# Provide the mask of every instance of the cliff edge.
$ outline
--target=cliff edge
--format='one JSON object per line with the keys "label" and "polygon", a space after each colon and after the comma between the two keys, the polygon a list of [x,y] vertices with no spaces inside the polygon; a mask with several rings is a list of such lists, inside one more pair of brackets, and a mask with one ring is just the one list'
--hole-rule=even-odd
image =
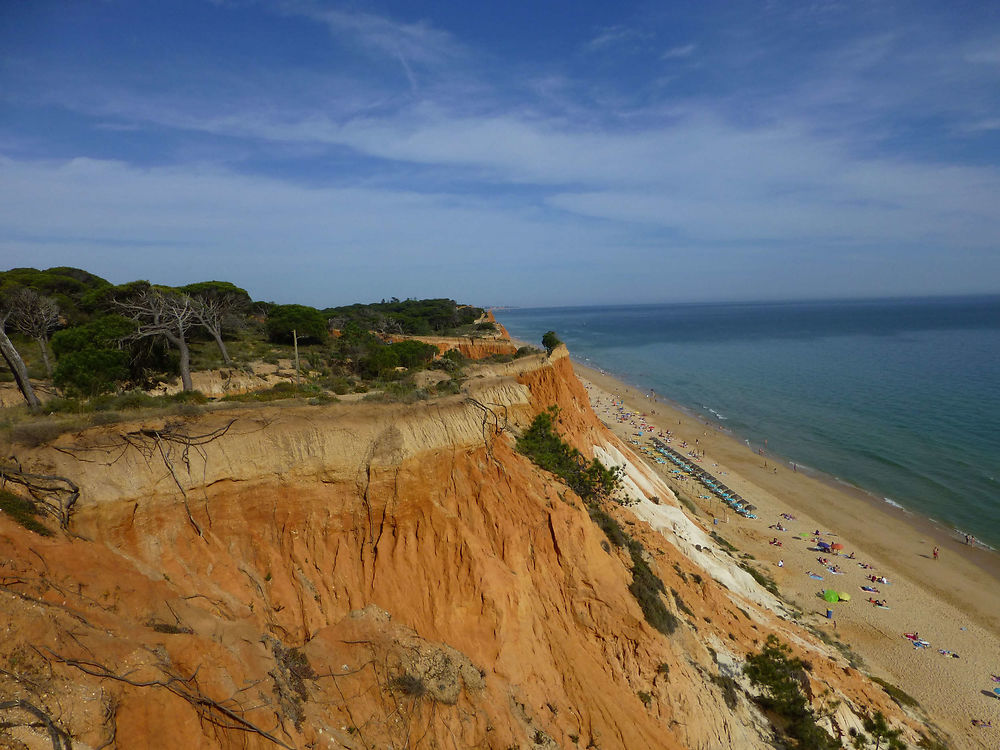
{"label": "cliff edge", "polygon": [[[308,748],[764,748],[774,746],[775,720],[761,711],[741,666],[774,633],[809,665],[798,678],[829,733],[845,738],[873,711],[881,711],[914,742],[924,727],[831,648],[792,621],[791,614],[678,506],[670,490],[597,420],[563,346],[551,353],[476,368],[460,394],[411,404],[258,405],[89,428],[9,457],[8,491],[47,504],[65,526],[46,538],[0,515],[0,603],[4,632],[0,645],[0,743],[17,748]],[[642,550],[614,545],[571,489],[515,450],[515,437],[550,406],[557,406],[559,433],[583,454],[623,468],[622,491],[606,511]],[[633,592],[637,554],[663,584],[661,599],[675,625],[668,634],[652,626]]]}

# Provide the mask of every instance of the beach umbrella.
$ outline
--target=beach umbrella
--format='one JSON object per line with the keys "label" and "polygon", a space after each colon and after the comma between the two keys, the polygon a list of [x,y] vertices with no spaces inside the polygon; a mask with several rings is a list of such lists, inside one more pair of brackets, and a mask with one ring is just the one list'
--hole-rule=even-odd
{"label": "beach umbrella", "polygon": [[841,550],[844,548],[842,544],[838,543],[835,543],[831,545],[831,549],[834,550]]}
{"label": "beach umbrella", "polygon": [[805,532],[801,532],[798,536],[803,539],[807,539],[811,536],[809,533]]}
{"label": "beach umbrella", "polygon": [[851,597],[849,593],[843,592],[838,592],[839,599],[842,601],[850,601]]}
{"label": "beach umbrella", "polygon": [[826,601],[830,603],[834,603],[838,602],[840,598],[838,593],[831,589],[826,589],[823,593],[822,598]]}

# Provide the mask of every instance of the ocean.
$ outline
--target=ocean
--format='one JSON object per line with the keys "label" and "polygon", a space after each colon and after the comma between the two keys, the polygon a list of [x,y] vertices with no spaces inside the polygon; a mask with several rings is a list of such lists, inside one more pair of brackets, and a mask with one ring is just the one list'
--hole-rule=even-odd
{"label": "ocean", "polygon": [[755,444],[797,463],[863,489],[909,511],[925,515],[1000,550],[1000,296],[981,297],[847,301],[678,304],[495,310],[496,316],[515,337],[538,345],[545,331],[555,330],[575,359],[663,397]]}

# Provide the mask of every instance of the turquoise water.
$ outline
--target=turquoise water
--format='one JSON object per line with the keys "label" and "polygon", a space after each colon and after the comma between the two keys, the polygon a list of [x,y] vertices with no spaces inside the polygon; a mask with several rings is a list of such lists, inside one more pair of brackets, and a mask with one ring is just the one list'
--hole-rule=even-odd
{"label": "turquoise water", "polygon": [[910,510],[936,519],[1000,549],[1000,297],[968,298],[792,303],[701,304],[496,310],[496,315],[514,337],[537,343],[546,330],[555,330],[577,360],[607,371],[632,384],[651,390],[759,445],[800,464],[830,474]]}

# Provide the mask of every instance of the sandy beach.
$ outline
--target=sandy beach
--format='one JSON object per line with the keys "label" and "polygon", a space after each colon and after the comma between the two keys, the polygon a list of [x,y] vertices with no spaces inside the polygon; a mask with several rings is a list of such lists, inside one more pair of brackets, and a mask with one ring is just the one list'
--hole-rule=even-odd
{"label": "sandy beach", "polygon": [[[606,374],[574,362],[575,371],[588,389],[595,412],[619,437],[649,448],[652,435],[670,436],[670,447],[686,456],[693,451],[705,454],[697,463],[757,507],[755,519],[747,519],[731,511],[696,481],[671,472],[673,465],[646,461],[662,475],[688,510],[708,531],[715,531],[775,579],[782,596],[802,612],[802,619],[848,645],[867,672],[899,687],[918,701],[931,719],[951,735],[956,747],[1000,748],[1000,700],[992,695],[994,675],[1000,675],[1000,554],[966,545],[963,536],[827,477],[798,470],[782,458],[767,453],[653,395],[627,385]],[[829,604],[817,595],[825,587],[850,594],[851,601]],[[814,538],[843,545],[839,554],[815,551]],[[918,648],[903,633],[915,633],[930,645]],[[973,726],[973,720],[992,721],[992,728]],[[869,581],[871,575],[886,579],[888,583]],[[884,603],[885,608],[868,602],[869,597]],[[833,619],[826,619],[827,608],[833,609]]]}

